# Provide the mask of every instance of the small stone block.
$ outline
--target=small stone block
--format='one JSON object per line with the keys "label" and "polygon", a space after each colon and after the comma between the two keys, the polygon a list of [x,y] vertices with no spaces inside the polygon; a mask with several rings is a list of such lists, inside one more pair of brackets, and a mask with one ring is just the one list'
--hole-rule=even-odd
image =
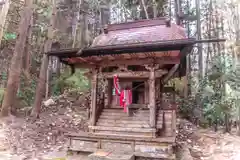
{"label": "small stone block", "polygon": [[99,150],[94,153],[88,156],[90,160],[135,160],[135,158],[133,154],[134,153],[130,153],[118,152],[109,151]]}

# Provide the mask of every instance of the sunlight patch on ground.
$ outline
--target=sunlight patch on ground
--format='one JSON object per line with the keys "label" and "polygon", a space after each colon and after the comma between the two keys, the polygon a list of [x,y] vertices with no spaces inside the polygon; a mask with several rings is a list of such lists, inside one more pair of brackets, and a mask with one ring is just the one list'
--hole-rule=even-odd
{"label": "sunlight patch on ground", "polygon": [[11,160],[12,158],[12,156],[7,152],[1,152],[0,150],[0,160]]}
{"label": "sunlight patch on ground", "polygon": [[88,155],[86,154],[79,154],[67,155],[67,151],[57,151],[49,153],[48,154],[41,157],[45,160],[88,160]]}
{"label": "sunlight patch on ground", "polygon": [[10,153],[7,151],[9,149],[6,147],[5,138],[6,140],[5,131],[3,129],[3,124],[1,120],[0,122],[0,160],[11,160],[12,157]]}

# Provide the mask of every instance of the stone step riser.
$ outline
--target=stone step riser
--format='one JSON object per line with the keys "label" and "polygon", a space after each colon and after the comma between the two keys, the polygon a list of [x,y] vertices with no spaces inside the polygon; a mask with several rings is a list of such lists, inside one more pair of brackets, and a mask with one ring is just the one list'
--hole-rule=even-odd
{"label": "stone step riser", "polygon": [[[97,123],[97,126],[101,126],[112,127],[124,127],[127,125],[125,124],[118,124],[104,123]],[[148,128],[151,126],[149,125],[134,124],[127,124],[128,127],[137,128]],[[155,126],[158,128],[162,128],[162,125],[160,124]]]}
{"label": "stone step riser", "polygon": [[[149,113],[147,114],[130,114],[130,116],[129,116],[125,113],[103,113],[100,115],[104,116],[108,116],[112,117],[116,116],[129,117],[142,116],[142,117],[145,116],[149,117]],[[162,114],[158,114],[155,116],[162,116]]]}
{"label": "stone step riser", "polygon": [[105,116],[100,116],[100,119],[105,119],[119,121],[123,120],[126,121],[135,121],[133,120],[138,121],[149,121],[149,118],[147,117],[125,117],[117,116],[113,117]]}
{"label": "stone step riser", "polygon": [[153,137],[153,133],[144,133],[128,132],[112,131],[100,131],[96,130],[94,134],[99,135],[114,135],[122,137],[136,137],[141,138],[139,137],[143,138],[141,137],[147,138],[151,138]]}

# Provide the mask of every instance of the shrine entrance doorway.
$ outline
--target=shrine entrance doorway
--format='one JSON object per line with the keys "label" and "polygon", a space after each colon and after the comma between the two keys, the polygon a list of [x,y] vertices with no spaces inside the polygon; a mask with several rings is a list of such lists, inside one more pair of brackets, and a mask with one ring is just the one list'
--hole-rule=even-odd
{"label": "shrine entrance doorway", "polygon": [[144,81],[133,81],[132,84],[132,90],[133,88],[132,93],[132,103],[135,104],[145,104],[145,99],[144,95],[145,85]]}

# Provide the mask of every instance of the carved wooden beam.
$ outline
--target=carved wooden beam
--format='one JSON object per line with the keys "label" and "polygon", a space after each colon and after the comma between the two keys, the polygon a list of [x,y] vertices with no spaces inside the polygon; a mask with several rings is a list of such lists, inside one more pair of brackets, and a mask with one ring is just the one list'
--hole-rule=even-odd
{"label": "carved wooden beam", "polygon": [[161,70],[156,70],[155,73],[155,77],[158,78],[159,78],[168,73],[168,72],[169,71],[165,70],[159,69]]}
{"label": "carved wooden beam", "polygon": [[118,69],[116,70],[119,72],[128,72],[127,66],[125,65],[119,65]]}
{"label": "carved wooden beam", "polygon": [[160,66],[159,64],[147,64],[149,65],[144,65],[146,69],[150,71],[154,71],[158,69]]}
{"label": "carved wooden beam", "polygon": [[75,63],[76,68],[92,68],[97,65],[99,66],[106,67],[110,66],[127,65],[138,65],[155,64],[153,63],[162,65],[169,64],[178,64],[180,63],[180,59],[178,58],[167,57],[163,58],[164,57],[157,59],[150,58],[136,59],[124,59],[118,60],[120,59],[111,60],[113,59],[105,60],[95,63],[96,62],[89,63],[92,61],[88,60],[83,60],[85,61],[78,59],[80,60],[79,63]]}
{"label": "carved wooden beam", "polygon": [[111,60],[115,60],[115,57],[111,55],[106,56]]}
{"label": "carved wooden beam", "polygon": [[85,63],[78,63],[80,64],[75,64],[75,67],[78,68],[90,68],[90,69],[95,67],[96,66],[91,64]]}
{"label": "carved wooden beam", "polygon": [[[109,79],[109,78],[113,78],[114,75],[116,75],[120,78],[149,78],[150,74],[150,72],[148,71],[127,71],[123,72],[119,71],[121,72],[105,72],[101,73],[101,76],[99,77],[103,77]],[[159,70],[155,71],[155,77],[158,78],[162,77],[163,75],[167,73],[167,70]]]}
{"label": "carved wooden beam", "polygon": [[108,72],[102,73],[103,77],[109,78],[113,78],[114,75],[116,75],[120,78],[145,78],[149,77],[149,72],[143,71],[133,72],[129,72],[130,71],[126,72],[114,72],[106,73]]}
{"label": "carved wooden beam", "polygon": [[175,64],[170,70],[167,75],[163,78],[162,83],[165,84],[173,75],[177,70],[179,68],[179,64]]}
{"label": "carved wooden beam", "polygon": [[180,63],[180,59],[176,58],[174,58],[168,57],[170,58],[165,57],[167,58],[163,58],[155,59],[151,58],[135,59],[126,59],[110,61],[104,61],[98,64],[105,67],[108,66],[127,65],[139,65],[154,64],[154,63],[157,64],[163,64],[161,65],[168,64],[175,64]]}

